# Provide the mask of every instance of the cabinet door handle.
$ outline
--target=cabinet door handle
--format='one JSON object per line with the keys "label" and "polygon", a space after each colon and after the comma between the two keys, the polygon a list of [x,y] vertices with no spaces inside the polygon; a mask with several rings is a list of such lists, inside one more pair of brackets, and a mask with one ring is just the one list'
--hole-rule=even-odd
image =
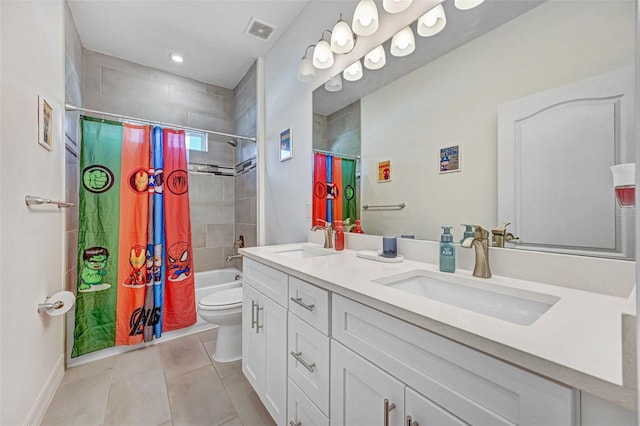
{"label": "cabinet door handle", "polygon": [[309,364],[305,361],[302,358],[302,352],[295,352],[291,351],[290,354],[300,363],[310,372],[314,372],[315,367],[316,363]]}
{"label": "cabinet door handle", "polygon": [[389,426],[389,416],[390,412],[396,408],[396,407],[395,403],[390,403],[388,399],[384,398],[384,426]]}
{"label": "cabinet door handle", "polygon": [[300,421],[294,423],[294,422],[292,419],[289,423],[290,426],[302,426],[302,422]]}
{"label": "cabinet door handle", "polygon": [[259,334],[259,330],[264,327],[262,326],[264,325],[260,325],[260,311],[263,311],[263,308],[258,305],[260,304],[256,304],[256,334]]}
{"label": "cabinet door handle", "polygon": [[302,298],[298,297],[300,298],[291,297],[290,300],[291,300],[304,308],[312,312],[315,306],[314,304],[308,305],[303,302],[302,303]]}
{"label": "cabinet door handle", "polygon": [[419,424],[417,421],[413,420],[411,416],[406,416],[406,426],[419,426]]}
{"label": "cabinet door handle", "polygon": [[251,315],[251,327],[252,329],[255,328],[256,323],[257,323],[255,319],[255,309],[257,305],[254,300],[252,300]]}

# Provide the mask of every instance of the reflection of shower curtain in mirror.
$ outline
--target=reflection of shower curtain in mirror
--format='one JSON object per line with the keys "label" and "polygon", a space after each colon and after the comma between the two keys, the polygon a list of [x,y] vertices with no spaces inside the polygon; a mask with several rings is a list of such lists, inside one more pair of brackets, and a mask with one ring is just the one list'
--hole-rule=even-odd
{"label": "reflection of shower curtain in mirror", "polygon": [[184,132],[139,125],[82,117],[81,179],[79,202],[78,279],[73,357],[116,345],[132,345],[160,336],[163,331],[189,326],[196,322],[195,297],[188,201],[188,181]]}
{"label": "reflection of shower curtain in mirror", "polygon": [[356,189],[355,160],[342,158],[321,153],[314,153],[314,172],[312,226],[322,225],[324,221],[332,223],[338,220],[344,221],[349,218],[351,224],[355,223],[356,215]]}

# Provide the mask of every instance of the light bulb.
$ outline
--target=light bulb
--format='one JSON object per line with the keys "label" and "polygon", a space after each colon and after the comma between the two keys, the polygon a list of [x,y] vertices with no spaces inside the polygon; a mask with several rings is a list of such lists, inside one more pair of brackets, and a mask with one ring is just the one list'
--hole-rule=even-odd
{"label": "light bulb", "polygon": [[418,19],[417,28],[418,35],[425,37],[432,36],[443,30],[446,25],[446,18],[444,9],[441,4],[431,9]]}
{"label": "light bulb", "polygon": [[313,66],[319,69],[325,69],[329,68],[334,65],[334,60],[333,53],[329,44],[326,40],[320,40],[316,45],[313,56]]}
{"label": "light bulb", "polygon": [[395,56],[399,57],[406,56],[412,53],[415,49],[415,41],[413,33],[410,27],[408,26],[403,29],[394,35],[392,39],[390,53]]}
{"label": "light bulb", "polygon": [[332,92],[336,92],[341,90],[342,88],[342,79],[339,73],[338,75],[331,77],[330,80],[325,83],[324,87],[327,91]]}
{"label": "light bulb", "polygon": [[383,0],[383,7],[386,12],[391,13],[398,13],[402,12],[408,8],[411,4],[413,0]]}
{"label": "light bulb", "polygon": [[331,50],[336,53],[342,54],[350,52],[353,48],[355,43],[354,36],[350,26],[344,20],[340,19],[335,25],[331,33]]}
{"label": "light bulb", "polygon": [[382,45],[380,45],[375,48],[365,55],[364,65],[367,69],[374,70],[382,68],[386,62],[386,57],[384,49]]}
{"label": "light bulb", "polygon": [[345,69],[343,75],[346,81],[356,81],[363,77],[362,63],[359,60],[354,63]]}
{"label": "light bulb", "polygon": [[309,81],[315,76],[315,70],[312,63],[311,59],[307,56],[302,58],[302,59],[299,65],[297,73],[297,77],[299,80],[304,82]]}
{"label": "light bulb", "polygon": [[361,0],[355,8],[352,24],[353,32],[361,36],[367,36],[373,34],[378,28],[378,13],[377,8],[373,0]]}
{"label": "light bulb", "polygon": [[466,10],[471,9],[478,6],[484,2],[484,0],[455,0],[454,3],[455,7],[461,10]]}

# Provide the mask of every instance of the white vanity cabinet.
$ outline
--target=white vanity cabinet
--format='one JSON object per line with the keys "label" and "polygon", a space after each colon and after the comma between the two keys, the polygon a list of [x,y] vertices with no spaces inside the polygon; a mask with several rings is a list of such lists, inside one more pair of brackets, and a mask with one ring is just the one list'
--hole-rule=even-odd
{"label": "white vanity cabinet", "polygon": [[[243,372],[277,424],[284,424],[286,420],[287,390],[287,309],[257,289],[269,289],[270,295],[285,294],[280,300],[286,300],[288,275],[248,259],[244,259],[244,265],[245,271],[252,271],[250,277],[244,276],[242,314]],[[259,269],[267,272],[263,275],[255,271]]]}
{"label": "white vanity cabinet", "polygon": [[[369,368],[359,374],[370,384],[370,377],[379,376],[378,371],[383,371],[395,380],[411,389],[409,399],[415,401],[414,394],[421,394],[429,407],[416,403],[412,406],[421,406],[424,412],[435,411],[445,415],[450,413],[449,420],[478,425],[574,425],[576,392],[572,389],[545,379],[412,325],[386,314],[340,296],[332,295],[332,334],[335,339],[369,362],[360,364]],[[340,345],[332,343],[332,397],[331,420],[345,412],[338,396],[345,388],[344,380],[340,382],[340,376],[353,376],[340,366]],[[389,392],[392,387],[390,381],[381,391]],[[397,407],[404,406],[404,395],[400,401],[395,403]],[[416,414],[408,410],[407,414],[418,419]],[[349,405],[364,401],[353,400]],[[392,396],[384,396],[393,402]]]}

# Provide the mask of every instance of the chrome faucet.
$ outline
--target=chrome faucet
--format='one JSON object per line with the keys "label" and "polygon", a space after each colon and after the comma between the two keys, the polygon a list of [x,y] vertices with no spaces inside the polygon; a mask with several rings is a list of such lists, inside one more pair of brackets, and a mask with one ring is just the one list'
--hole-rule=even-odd
{"label": "chrome faucet", "polygon": [[[234,248],[238,248],[237,249],[245,247],[244,236],[240,235],[238,240],[234,242]],[[230,260],[240,259],[244,256],[243,255],[238,253],[239,254],[229,255],[226,258],[225,263],[232,261]]]}
{"label": "chrome faucet", "polygon": [[513,233],[507,232],[507,226],[512,223],[506,222],[501,224],[497,227],[491,230],[492,236],[492,247],[504,247],[506,242],[519,239],[519,237],[515,237]]}
{"label": "chrome faucet", "polygon": [[490,278],[492,275],[490,270],[488,244],[489,232],[478,225],[474,225],[474,237],[469,237],[463,240],[462,247],[469,248],[473,247],[475,250],[475,265],[473,273],[473,276],[484,278]]}
{"label": "chrome faucet", "polygon": [[324,226],[320,225],[313,226],[312,231],[320,230],[324,231],[325,239],[324,246],[322,247],[327,248],[333,248],[333,236],[331,223],[327,222],[323,222],[326,224]]}

